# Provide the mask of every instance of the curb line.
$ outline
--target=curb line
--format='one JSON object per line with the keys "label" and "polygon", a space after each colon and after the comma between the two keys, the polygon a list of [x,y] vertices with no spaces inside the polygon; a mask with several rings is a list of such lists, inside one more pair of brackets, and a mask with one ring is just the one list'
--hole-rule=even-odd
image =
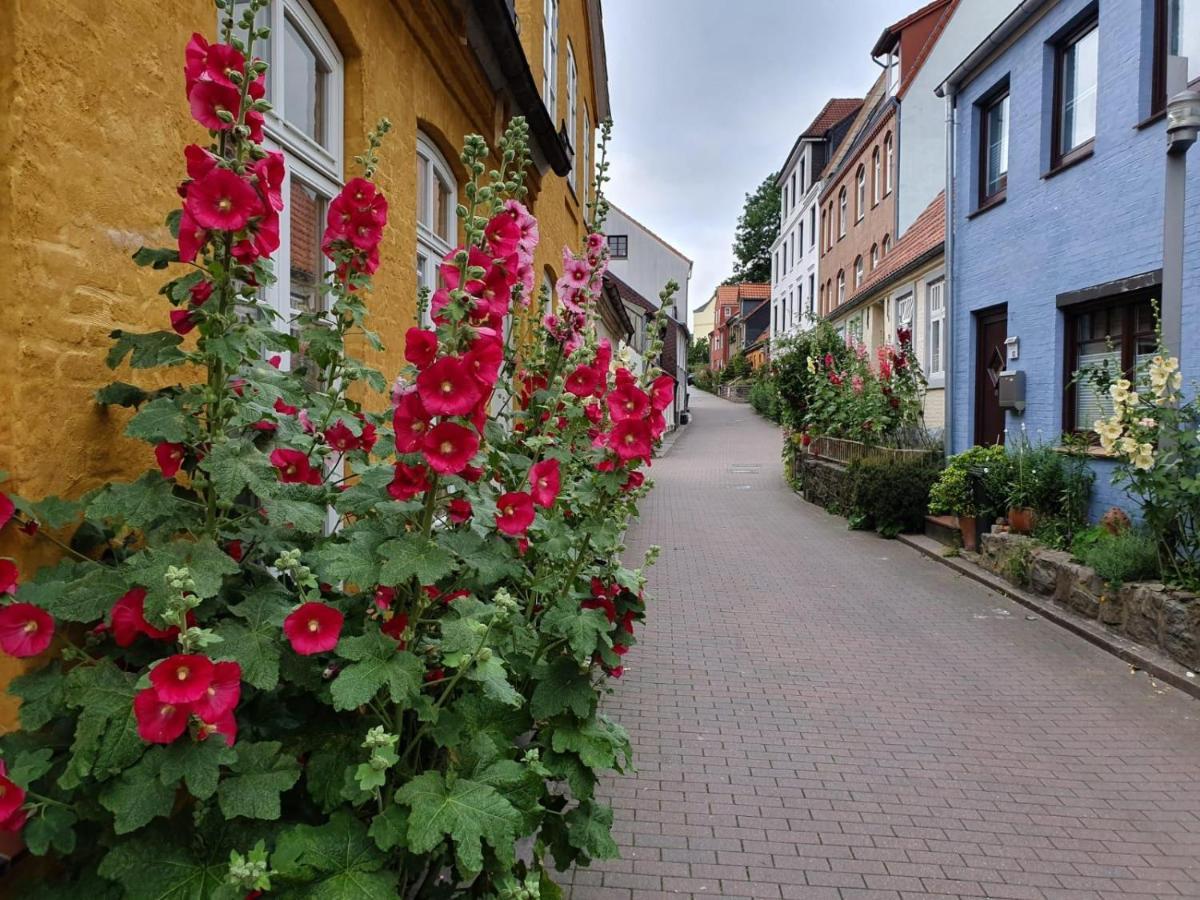
{"label": "curb line", "polygon": [[1157,680],[1170,685],[1196,699],[1200,699],[1200,677],[1187,678],[1187,669],[1146,647],[1113,634],[1101,625],[1067,612],[1042,598],[1017,588],[1005,580],[962,558],[943,556],[940,551],[944,546],[923,536],[913,535],[900,535],[897,540],[923,555],[1033,611],[1050,621],[1129,664],[1145,671]]}

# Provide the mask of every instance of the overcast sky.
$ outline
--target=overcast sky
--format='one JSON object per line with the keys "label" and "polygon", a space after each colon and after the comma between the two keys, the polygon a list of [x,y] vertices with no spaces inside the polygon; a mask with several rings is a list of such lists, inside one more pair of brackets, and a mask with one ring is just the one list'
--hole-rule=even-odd
{"label": "overcast sky", "polygon": [[880,73],[868,54],[884,27],[918,8],[924,0],[604,0],[603,7],[614,129],[610,153],[612,181],[607,188],[611,200],[694,260],[689,300],[693,308],[703,303],[732,270],[732,240],[745,195],[781,166],[794,141],[830,97],[861,97]]}

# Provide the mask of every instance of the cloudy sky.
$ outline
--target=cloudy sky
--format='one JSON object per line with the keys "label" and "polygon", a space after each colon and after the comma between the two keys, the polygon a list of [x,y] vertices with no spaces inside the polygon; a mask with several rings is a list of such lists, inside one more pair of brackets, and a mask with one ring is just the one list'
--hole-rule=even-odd
{"label": "cloudy sky", "polygon": [[612,181],[607,190],[612,201],[695,260],[689,298],[693,307],[701,305],[732,270],[731,244],[744,196],[781,165],[798,133],[806,127],[828,98],[862,96],[880,72],[868,54],[884,27],[920,7],[921,0],[651,0],[603,0],[614,132],[610,153]]}

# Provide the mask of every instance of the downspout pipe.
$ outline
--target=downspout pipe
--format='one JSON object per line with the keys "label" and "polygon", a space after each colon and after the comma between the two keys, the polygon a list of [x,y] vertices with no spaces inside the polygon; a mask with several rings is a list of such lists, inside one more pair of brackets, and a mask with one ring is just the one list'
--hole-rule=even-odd
{"label": "downspout pipe", "polygon": [[955,420],[955,326],[954,247],[955,171],[956,141],[955,117],[956,113],[954,88],[950,88],[945,92],[946,114],[946,150],[944,250],[945,258],[944,290],[945,296],[945,309],[943,325],[944,411],[944,432],[943,437],[944,453],[947,458],[953,454],[953,440]]}

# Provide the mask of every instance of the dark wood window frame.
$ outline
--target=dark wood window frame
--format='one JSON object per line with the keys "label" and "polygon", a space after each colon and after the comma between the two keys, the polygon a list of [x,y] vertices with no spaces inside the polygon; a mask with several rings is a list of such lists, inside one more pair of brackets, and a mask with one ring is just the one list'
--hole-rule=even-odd
{"label": "dark wood window frame", "polygon": [[616,259],[628,259],[628,235],[612,234],[607,237],[608,244],[611,258]]}
{"label": "dark wood window frame", "polygon": [[[1064,168],[1093,154],[1095,136],[1066,152],[1062,152],[1062,137],[1064,94],[1063,62],[1066,52],[1088,34],[1099,27],[1098,9],[1093,8],[1078,25],[1073,28],[1056,42],[1054,57],[1051,165],[1051,173]],[[1096,63],[1099,70],[1099,56]]]}
{"label": "dark wood window frame", "polygon": [[[1169,53],[1170,30],[1169,25],[1169,0],[1154,0],[1154,51],[1151,108],[1151,118],[1165,112],[1167,100],[1166,72]],[[1200,77],[1189,80],[1189,87],[1195,89],[1200,83]]]}
{"label": "dark wood window frame", "polygon": [[1067,433],[1091,434],[1091,423],[1076,423],[1077,388],[1073,381],[1076,372],[1079,347],[1078,320],[1081,315],[1114,309],[1122,309],[1122,325],[1119,343],[1123,376],[1134,381],[1136,362],[1136,345],[1139,337],[1153,337],[1154,331],[1136,332],[1137,309],[1149,306],[1152,300],[1161,296],[1161,289],[1156,286],[1123,294],[1062,307],[1065,333],[1063,365],[1065,391],[1062,412],[1063,431]]}
{"label": "dark wood window frame", "polygon": [[[979,160],[977,210],[981,210],[1004,201],[1006,197],[1007,185],[1007,160],[1005,173],[998,188],[989,194],[988,187],[988,152],[991,138],[989,125],[991,110],[1010,96],[1007,78],[1001,85],[991,91],[978,102],[979,118]],[[1009,130],[1010,137],[1011,104],[1010,100],[1008,115],[1003,126]]]}

